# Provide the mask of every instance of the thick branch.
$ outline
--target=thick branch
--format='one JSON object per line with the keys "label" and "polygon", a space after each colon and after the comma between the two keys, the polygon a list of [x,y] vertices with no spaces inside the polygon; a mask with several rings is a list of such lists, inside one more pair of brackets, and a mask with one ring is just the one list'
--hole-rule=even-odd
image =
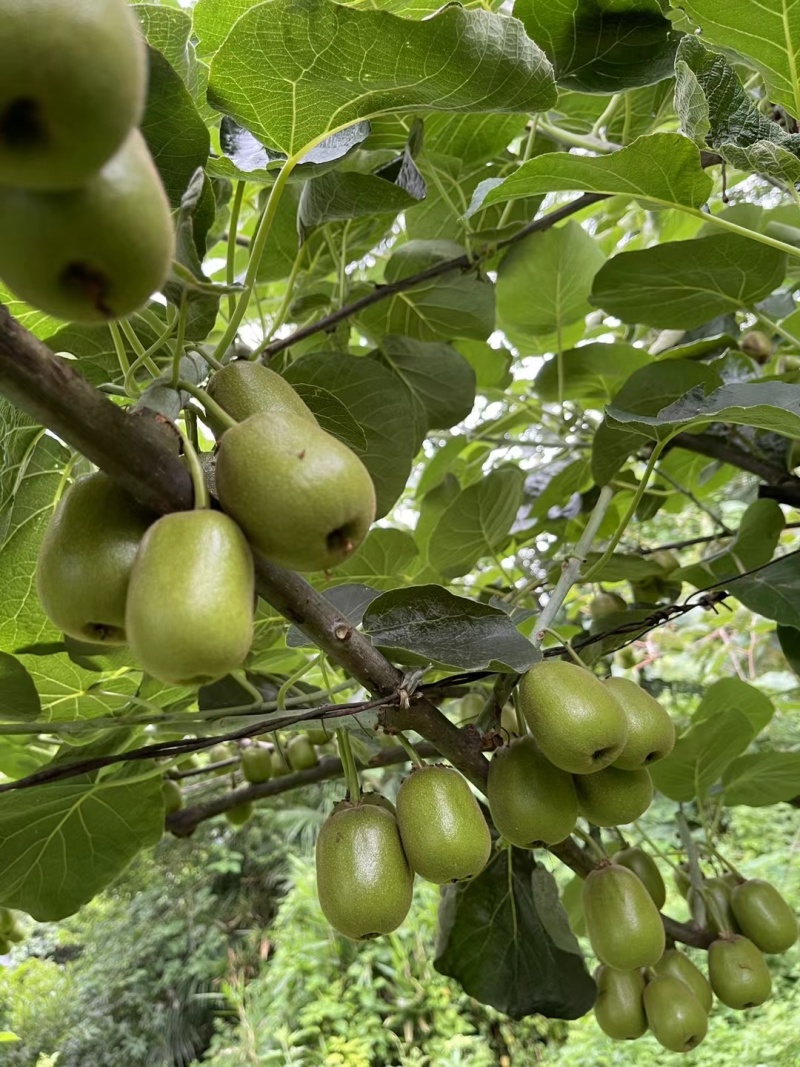
{"label": "thick branch", "polygon": [[709,434],[701,434],[681,433],[674,438],[669,447],[679,447],[731,465],[757,476],[770,485],[788,485],[800,489],[800,479],[788,472],[783,468],[726,442],[723,438]]}
{"label": "thick branch", "polygon": [[338,323],[377,303],[418,286],[429,280],[449,273],[470,271],[499,250],[515,244],[534,233],[545,231],[564,219],[597,202],[608,198],[605,194],[587,193],[551,212],[533,220],[511,236],[471,255],[466,254],[437,263],[426,269],[387,285],[378,285],[370,293],[285,337],[274,340],[262,349],[261,355],[267,359],[314,334],[330,330]]}

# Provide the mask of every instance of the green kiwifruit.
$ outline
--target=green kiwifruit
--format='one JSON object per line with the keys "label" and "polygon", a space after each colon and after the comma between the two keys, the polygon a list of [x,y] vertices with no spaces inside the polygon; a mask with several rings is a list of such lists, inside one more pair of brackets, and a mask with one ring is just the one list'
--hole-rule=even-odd
{"label": "green kiwifruit", "polygon": [[298,771],[309,769],[317,765],[318,759],[315,749],[309,738],[306,734],[296,734],[289,739],[285,746],[285,752],[286,758],[292,770]]}
{"label": "green kiwifruit", "polygon": [[[315,416],[291,385],[279,374],[262,364],[248,360],[237,360],[228,364],[210,377],[207,389],[209,395],[238,423],[253,415],[263,412],[293,415],[317,425]],[[216,435],[221,436],[225,428],[210,414],[209,424]]]}
{"label": "green kiwifruit", "polygon": [[490,762],[487,785],[487,798],[492,819],[499,833],[514,846],[527,847],[537,840],[551,845],[568,837],[575,825],[578,813],[577,799],[572,778],[568,773],[554,766],[538,749],[532,736],[516,738],[508,745],[495,751]]}
{"label": "green kiwifruit", "polygon": [[760,951],[770,954],[782,953],[794,945],[798,935],[798,922],[795,913],[774,886],[762,879],[750,879],[735,886],[731,892],[731,904],[734,915],[743,935],[751,940]]}
{"label": "green kiwifruit", "polygon": [[620,705],[626,717],[628,728],[628,736],[624,747],[614,762],[614,766],[626,770],[635,770],[655,763],[669,755],[675,745],[675,727],[672,719],[664,707],[641,687],[631,680],[619,677],[610,677],[603,683],[607,692],[611,692]]}
{"label": "green kiwifruit", "polygon": [[655,964],[654,969],[657,975],[670,975],[684,982],[691,990],[700,1003],[707,1014],[711,1011],[713,996],[711,986],[708,980],[695,964],[683,953],[676,948],[666,949],[660,960]]}
{"label": "green kiwifruit", "polygon": [[670,975],[656,976],[646,985],[643,998],[648,1025],[657,1041],[665,1048],[673,1052],[690,1052],[700,1044],[706,1035],[708,1026],[707,1015],[702,1005],[687,985],[679,979]]}
{"label": "green kiwifruit", "polygon": [[244,779],[253,784],[267,782],[272,776],[272,755],[269,749],[260,745],[251,745],[242,751],[241,758],[241,768]]}
{"label": "green kiwifruit", "polygon": [[162,795],[164,804],[165,816],[178,811],[183,807],[183,796],[182,791],[178,783],[174,779],[166,778],[162,784]]}
{"label": "green kiwifruit", "polygon": [[709,948],[708,961],[710,983],[714,993],[721,1002],[734,1009],[744,1009],[760,1005],[768,998],[771,992],[771,976],[763,955],[753,942],[739,935],[729,934],[713,942]]}
{"label": "green kiwifruit", "polygon": [[254,811],[254,805],[252,801],[243,801],[224,811],[225,819],[234,827],[240,827],[246,824],[252,816]]}
{"label": "green kiwifruit", "polygon": [[593,598],[589,605],[589,613],[593,621],[600,620],[610,615],[626,611],[626,602],[622,597],[615,593],[602,591]]}
{"label": "green kiwifruit", "polygon": [[601,962],[621,970],[630,970],[655,964],[663,955],[665,944],[665,934],[660,914],[646,888],[636,875],[626,867],[606,862],[594,869],[585,880],[583,894],[584,913],[587,931],[595,954]]}
{"label": "green kiwifruit", "polygon": [[613,765],[592,774],[574,776],[575,789],[581,814],[595,825],[606,827],[630,823],[638,818],[649,808],[653,795],[653,783],[647,770],[622,770]]}
{"label": "green kiwifruit", "polygon": [[612,861],[632,870],[643,883],[659,911],[664,906],[666,899],[666,887],[658,867],[652,857],[639,847],[629,847],[619,851],[612,857]]}
{"label": "green kiwifruit", "polygon": [[645,982],[642,970],[621,971],[602,964],[595,970],[594,979],[597,985],[597,998],[594,1005],[594,1012],[598,1025],[608,1036],[616,1040],[634,1040],[642,1036],[648,1028],[643,1002]]}

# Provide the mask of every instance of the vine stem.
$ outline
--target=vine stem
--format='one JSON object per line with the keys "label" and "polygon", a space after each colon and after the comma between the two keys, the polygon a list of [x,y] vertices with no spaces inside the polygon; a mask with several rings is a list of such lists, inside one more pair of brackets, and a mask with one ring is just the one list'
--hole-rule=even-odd
{"label": "vine stem", "polygon": [[250,257],[244,283],[244,290],[239,297],[226,329],[216,347],[214,353],[216,359],[221,360],[233,341],[245,314],[256,283],[258,269],[277,211],[279,203],[294,169],[301,157],[296,155],[286,160],[280,170],[273,185],[265,208],[257,228],[250,251]]}
{"label": "vine stem", "polygon": [[184,350],[184,342],[188,311],[188,293],[185,288],[181,295],[177,325],[177,331],[174,344],[172,372],[172,382],[173,388],[177,388],[177,384],[180,378],[180,365]]}
{"label": "vine stem", "polygon": [[183,434],[183,449],[192,482],[194,493],[194,510],[208,509],[210,505],[210,496],[203,469],[200,463],[198,455],[188,436]]}
{"label": "vine stem", "polygon": [[405,737],[402,731],[397,731],[395,736],[400,744],[407,753],[411,761],[415,767],[421,767],[426,766],[425,762],[410,741]]}
{"label": "vine stem", "polygon": [[718,226],[736,234],[746,237],[781,251],[794,258],[800,258],[800,248],[765,234],[748,229],[720,216],[705,212],[699,209],[673,204],[672,206],[707,223]]}
{"label": "vine stem", "polygon": [[586,527],[573,552],[562,564],[562,572],[557,584],[533,628],[531,641],[534,647],[539,647],[564,602],[569,591],[577,579],[582,565],[606,513],[615,492],[610,486],[604,486],[601,490],[595,507],[587,523]]}
{"label": "vine stem", "polygon": [[236,421],[203,389],[184,379],[177,379],[176,388],[182,391],[187,392],[201,403],[207,415],[212,416],[228,429],[232,428],[237,425]]}
{"label": "vine stem", "polygon": [[577,826],[571,831],[583,840],[593,851],[599,860],[605,861],[609,859],[607,853],[597,841],[581,828]]}
{"label": "vine stem", "polygon": [[584,662],[580,658],[572,646],[570,641],[565,641],[557,631],[550,627],[546,627],[545,632],[556,638],[561,646],[568,654],[575,664],[585,670],[590,670]]}
{"label": "vine stem", "polygon": [[349,733],[346,729],[336,729],[336,735],[337,745],[344,771],[351,803],[358,804],[361,795],[359,779],[352,751]]}
{"label": "vine stem", "polygon": [[[229,224],[226,271],[226,281],[229,286],[233,286],[235,279],[235,258],[237,230],[246,183],[240,180],[236,183]],[[236,308],[235,294],[229,294],[228,299],[229,317],[233,318]]]}
{"label": "vine stem", "polygon": [[594,581],[610,559],[635,513],[644,494],[653,472],[662,452],[668,443],[668,439],[657,442],[648,460],[646,468],[629,508],[611,539],[605,551],[601,557],[583,578],[584,582]]}

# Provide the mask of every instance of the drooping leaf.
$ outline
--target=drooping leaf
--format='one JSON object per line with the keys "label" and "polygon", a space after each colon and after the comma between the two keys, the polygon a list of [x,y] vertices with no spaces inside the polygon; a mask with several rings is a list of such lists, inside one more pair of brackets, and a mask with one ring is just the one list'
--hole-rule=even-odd
{"label": "drooping leaf", "polygon": [[0,721],[10,723],[35,722],[41,713],[41,703],[32,678],[21,662],[13,656],[5,652],[0,652]]}
{"label": "drooping leaf", "polygon": [[590,311],[589,299],[593,278],[604,262],[603,253],[592,237],[576,223],[569,222],[562,226],[532,235],[512,247],[501,262],[497,276],[497,307],[498,325],[513,342],[518,335],[546,335],[562,330]]}
{"label": "drooping leaf", "polygon": [[794,799],[800,795],[800,752],[764,751],[742,756],[732,762],[723,774],[724,801],[727,806],[743,805],[760,807]]}
{"label": "drooping leaf", "polygon": [[673,800],[681,802],[704,798],[712,786],[716,784],[729,764],[747,748],[756,732],[749,717],[736,708],[727,708],[692,726],[678,740],[671,754],[651,767],[650,772],[657,789]]}
{"label": "drooping leaf", "polygon": [[742,517],[736,537],[727,547],[712,557],[674,572],[674,577],[692,584],[699,588],[704,588],[717,582],[724,582],[737,575],[766,563],[771,559],[785,524],[783,513],[779,505],[774,500],[760,499],[750,504]]}
{"label": "drooping leaf", "polygon": [[683,37],[677,53],[676,70],[676,104],[684,132],[699,144],[707,144],[733,166],[792,183],[800,180],[800,135],[789,133],[759,110],[754,100],[746,92],[734,70],[722,55],[709,49],[695,36],[688,34]]}
{"label": "drooping leaf", "polygon": [[389,13],[342,6],[326,0],[272,0],[249,9],[236,21],[212,60],[208,99],[217,109],[232,116],[267,145],[291,156],[330,132],[362,119],[386,112],[417,110],[504,112],[540,111],[555,102],[555,90],[550,65],[518,21],[483,11],[449,6],[422,22],[398,17]]}
{"label": "drooping leaf", "polygon": [[792,552],[762,568],[755,573],[737,578],[726,583],[726,589],[752,611],[774,620],[782,626],[800,628],[800,554]]}
{"label": "drooping leaf", "polygon": [[731,708],[735,708],[750,720],[754,733],[760,732],[770,721],[775,711],[772,701],[756,687],[745,682],[738,678],[731,677],[719,679],[707,688],[701,701],[692,718],[693,723],[701,722]]}
{"label": "drooping leaf", "polygon": [[46,784],[0,796],[0,835],[4,843],[0,855],[0,901],[4,906],[21,909],[40,921],[55,921],[75,912],[114,879],[142,848],[153,845],[162,837],[164,816],[160,775],[143,778],[147,764],[130,764],[95,782],[85,777]]}
{"label": "drooping leaf", "polygon": [[522,21],[527,33],[542,46],[553,64],[558,85],[580,92],[610,94],[658,82],[672,76],[675,50],[680,36],[665,17],[657,0],[617,0],[612,4],[597,0],[564,0],[556,5],[550,0],[516,0],[513,14]]}
{"label": "drooping leaf", "polygon": [[364,614],[363,629],[375,645],[395,662],[414,665],[433,665],[460,670],[488,670],[522,673],[542,656],[519,632],[507,614],[495,608],[455,595],[437,584],[388,591],[371,603]]}
{"label": "drooping leaf", "polygon": [[560,903],[552,876],[536,866],[531,852],[514,848],[497,853],[480,875],[470,881],[443,888],[439,912],[439,934],[434,965],[437,971],[457,980],[469,995],[516,1019],[538,1013],[549,1018],[575,1019],[589,1012],[597,993]]}
{"label": "drooping leaf", "polygon": [[684,242],[669,242],[638,251],[620,253],[609,260],[596,274],[589,302],[626,322],[642,323],[661,328],[694,328],[725,312],[750,309],[780,285],[786,274],[786,254],[736,234],[721,234]]}
{"label": "drooping leaf", "polygon": [[671,207],[677,205],[698,208],[706,201],[713,187],[712,179],[701,168],[699,149],[685,137],[664,133],[639,138],[629,146],[609,155],[593,157],[560,152],[539,156],[523,164],[509,177],[500,182],[482,183],[475,192],[468,214],[472,214],[482,206],[549,192],[570,190],[618,195]]}
{"label": "drooping leaf", "polygon": [[479,559],[499,548],[508,535],[521,503],[524,475],[518,468],[508,467],[495,470],[480,481],[462,491],[443,513],[432,534],[428,548],[428,557],[431,564],[447,577],[456,577],[469,571]]}
{"label": "drooping leaf", "polygon": [[601,402],[605,403],[612,399],[630,376],[636,371],[652,362],[652,357],[643,349],[620,343],[601,343],[595,342],[571,349],[562,354],[560,373],[558,357],[554,357],[547,361],[536,376],[535,385],[539,397],[546,402],[559,402],[559,377],[563,384],[562,399]]}

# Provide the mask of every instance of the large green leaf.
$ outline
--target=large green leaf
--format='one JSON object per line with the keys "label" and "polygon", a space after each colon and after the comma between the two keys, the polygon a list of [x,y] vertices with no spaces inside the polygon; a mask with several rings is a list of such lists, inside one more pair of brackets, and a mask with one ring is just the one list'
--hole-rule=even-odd
{"label": "large green leaf", "polygon": [[776,620],[781,626],[800,628],[800,555],[794,551],[752,574],[740,577],[725,583],[727,590],[751,610],[767,618]]}
{"label": "large green leaf", "polygon": [[551,68],[541,50],[527,38],[519,21],[483,11],[469,11],[452,4],[423,22],[399,18],[389,13],[345,7],[326,0],[270,0],[247,10],[234,25],[212,60],[208,97],[215,107],[232,116],[270,147],[291,156],[328,133],[362,119],[387,112],[429,109],[441,111],[517,112],[543,110],[555,102],[555,90]]}
{"label": "large green leaf", "polygon": [[143,847],[154,845],[162,835],[164,814],[160,775],[138,779],[134,776],[146,773],[147,764],[128,765],[97,782],[84,778],[56,782],[0,796],[0,837],[4,841],[0,856],[0,901],[4,906],[21,909],[41,922],[59,920],[74,912],[109,884]]}
{"label": "large green leaf", "polygon": [[734,576],[767,563],[771,558],[785,524],[783,513],[779,505],[774,500],[760,499],[750,504],[741,519],[736,537],[730,545],[715,555],[673,573],[674,579],[688,582],[699,588],[704,588],[719,582],[725,582]]}
{"label": "large green leaf", "polygon": [[595,276],[590,302],[626,322],[642,323],[661,328],[695,328],[721,314],[752,308],[780,285],[786,275],[786,254],[736,234],[720,234],[690,241],[671,242],[617,255],[610,259]]}
{"label": "large green leaf", "polygon": [[551,1018],[575,1019],[589,1012],[597,993],[586,970],[577,941],[571,932],[553,877],[535,863],[532,852],[515,848],[497,852],[477,878],[443,888],[439,912],[439,933],[434,966],[441,973],[456,979],[469,995],[516,1019],[536,1014]]}
{"label": "large green leaf", "polygon": [[41,705],[33,679],[20,661],[8,653],[0,652],[0,720],[7,723],[36,721],[41,712]]}
{"label": "large green leaf", "polygon": [[391,589],[410,581],[417,566],[419,551],[414,538],[408,531],[387,527],[374,527],[357,553],[333,572],[330,582],[360,583],[379,589]]}
{"label": "large green leaf", "polygon": [[558,332],[591,311],[588,301],[594,276],[603,265],[604,255],[594,239],[578,223],[569,223],[531,236],[512,247],[501,262],[497,276],[497,309],[498,325],[514,343],[516,336],[544,335]]}
{"label": "large green leaf", "polygon": [[595,342],[571,349],[563,353],[560,361],[555,357],[547,361],[536,376],[535,383],[536,391],[541,399],[547,402],[558,402],[560,391],[562,400],[599,401],[605,403],[612,399],[628,378],[636,371],[652,362],[652,358],[644,349],[621,343],[603,343]]}
{"label": "large green leaf", "polygon": [[[654,415],[639,415],[626,411],[616,403],[607,409],[607,417],[620,427],[658,439],[670,436],[683,429],[694,428],[713,422],[728,422],[770,431],[792,437],[800,437],[800,385],[774,381],[726,385],[705,396],[694,389]],[[675,366],[671,363],[662,366]]]}
{"label": "large green leaf", "polygon": [[625,148],[606,156],[582,156],[561,152],[539,156],[523,164],[509,177],[499,183],[492,181],[481,184],[476,191],[468,213],[475,213],[481,206],[549,192],[570,190],[620,195],[666,206],[678,205],[697,209],[706,201],[713,187],[712,179],[701,169],[699,148],[681,135],[664,133],[641,137]]}
{"label": "large green leaf", "polygon": [[285,377],[293,384],[319,385],[339,399],[362,428],[367,445],[361,456],[375,483],[379,516],[384,515],[398,498],[406,483],[417,446],[412,399],[404,383],[385,367],[370,359],[331,353],[320,353],[304,357],[292,364]]}
{"label": "large green leaf", "polygon": [[748,716],[736,708],[729,708],[695,724],[679,739],[670,755],[650,768],[650,772],[657,789],[673,800],[681,802],[704,798],[732,761],[748,747],[756,732]]}
{"label": "large green leaf", "polygon": [[[417,341],[446,341],[456,338],[486,339],[495,328],[495,287],[475,274],[456,270],[438,276],[366,308],[356,317],[359,327],[377,342],[389,334],[403,334]],[[384,283],[389,284],[464,254],[464,249],[448,241],[410,241],[396,249],[385,266]]]}
{"label": "large green leaf", "polygon": [[767,726],[774,714],[775,708],[771,700],[757,688],[735,677],[720,679],[709,686],[692,718],[694,723],[701,722],[731,708],[735,708],[749,719],[754,733],[758,733]]}
{"label": "large green leaf", "polygon": [[649,85],[672,76],[675,49],[680,38],[663,14],[658,0],[575,0],[515,0],[514,13],[523,23],[528,34],[542,46],[554,66],[557,82],[564,87],[581,92],[611,94],[627,89]]}
{"label": "large green leaf", "polygon": [[742,756],[730,764],[723,775],[724,801],[729,806],[742,805],[760,807],[794,799],[800,795],[800,752],[766,751]]}
{"label": "large green leaf", "polygon": [[[718,382],[717,372],[706,364],[685,360],[674,360],[669,362],[649,363],[633,373],[615,396],[612,410],[634,411],[654,415],[689,390],[713,388]],[[592,443],[592,469],[598,485],[606,484],[630,455],[647,441],[645,433],[632,433],[633,427],[621,427],[607,418],[598,428]]]}
{"label": "large green leaf", "polygon": [[704,39],[734,50],[754,62],[764,76],[770,100],[783,105],[794,115],[800,115],[800,84],[797,73],[800,66],[800,8],[790,0],[759,0],[756,7],[748,0],[672,0],[674,7],[681,9],[702,31]]}
{"label": "large green leaf", "polygon": [[758,108],[754,99],[747,94],[734,70],[722,55],[709,49],[694,35],[685,35],[679,46],[676,65],[676,105],[684,132],[699,144],[708,144],[733,166],[792,183],[800,180],[800,135],[787,133],[779,124],[766,117]]}
{"label": "large green leaf", "polygon": [[347,220],[366,216],[393,215],[412,207],[425,197],[425,183],[418,171],[410,166],[406,181],[392,181],[377,173],[366,174],[353,171],[332,170],[305,183],[300,197],[298,221],[304,234],[330,221]]}
{"label": "large green leaf", "polygon": [[448,577],[456,577],[470,571],[477,561],[500,547],[508,535],[522,500],[524,474],[519,468],[505,467],[496,470],[461,492],[442,514],[431,536],[428,548],[428,558],[431,565]]}
{"label": "large green leaf", "polygon": [[542,656],[518,631],[508,615],[499,609],[455,595],[438,585],[425,585],[387,591],[371,603],[364,614],[363,629],[375,645],[395,662],[413,665],[432,665],[457,670],[489,670],[501,672],[522,673]]}

